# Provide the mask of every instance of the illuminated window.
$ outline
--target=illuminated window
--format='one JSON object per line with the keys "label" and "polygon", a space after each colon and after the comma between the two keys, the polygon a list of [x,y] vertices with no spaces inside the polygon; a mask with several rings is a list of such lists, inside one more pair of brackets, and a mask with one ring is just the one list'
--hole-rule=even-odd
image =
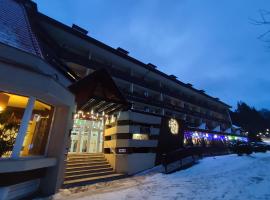
{"label": "illuminated window", "polygon": [[34,97],[26,97],[8,93],[0,92],[0,158],[9,157],[15,157],[33,155],[44,155],[49,133],[53,112],[53,107],[36,100]]}
{"label": "illuminated window", "polygon": [[135,133],[132,135],[132,139],[135,140],[149,140],[149,135],[147,134],[143,134]]}
{"label": "illuminated window", "polygon": [[18,132],[23,115],[26,107],[27,106],[28,98],[26,97],[0,92],[0,158],[3,157],[10,157],[13,149]]}
{"label": "illuminated window", "polygon": [[44,155],[47,142],[51,123],[53,112],[53,108],[50,106],[39,101],[35,101],[34,108],[32,112],[32,116],[28,124],[26,135],[24,139],[23,145],[22,147],[21,156],[38,155]]}

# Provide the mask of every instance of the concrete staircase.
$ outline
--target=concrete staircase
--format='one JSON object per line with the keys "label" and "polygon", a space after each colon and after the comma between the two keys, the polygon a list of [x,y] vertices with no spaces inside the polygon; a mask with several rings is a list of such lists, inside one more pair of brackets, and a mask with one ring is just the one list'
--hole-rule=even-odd
{"label": "concrete staircase", "polygon": [[71,153],[73,154],[68,154],[66,164],[66,170],[65,174],[63,187],[66,188],[70,187],[86,185],[95,183],[100,182],[113,180],[125,177],[125,175],[123,174],[118,174],[113,171],[113,169],[108,162],[102,153],[81,153],[77,154]]}

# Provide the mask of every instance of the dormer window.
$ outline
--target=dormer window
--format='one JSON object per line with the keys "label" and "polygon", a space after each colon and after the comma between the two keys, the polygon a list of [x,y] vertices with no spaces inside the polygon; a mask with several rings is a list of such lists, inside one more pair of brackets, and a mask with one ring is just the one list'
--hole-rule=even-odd
{"label": "dormer window", "polygon": [[149,95],[148,91],[144,91],[144,96],[146,97],[150,96]]}

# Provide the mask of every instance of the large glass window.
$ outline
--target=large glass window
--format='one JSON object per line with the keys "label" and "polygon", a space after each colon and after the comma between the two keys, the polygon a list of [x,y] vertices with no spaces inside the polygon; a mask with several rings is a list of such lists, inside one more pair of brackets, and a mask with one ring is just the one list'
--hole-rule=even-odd
{"label": "large glass window", "polygon": [[27,131],[24,140],[21,153],[21,156],[42,155],[44,155],[48,137],[52,118],[53,112],[53,108],[50,106],[39,101],[35,101],[35,103],[34,108],[32,112],[32,116],[29,122]]}
{"label": "large glass window", "polygon": [[[53,107],[42,102],[36,100],[33,107],[28,105],[30,98],[13,94],[2,92],[0,92],[0,158],[11,157],[12,153],[16,147],[20,152],[20,156],[40,155],[44,155],[49,133],[53,114]],[[25,120],[24,115],[27,111],[31,114],[30,120]],[[26,129],[19,129],[24,126],[28,128],[27,131],[21,131]],[[21,142],[16,142],[17,138],[22,138]]]}
{"label": "large glass window", "polygon": [[3,157],[10,157],[11,155],[18,132],[20,125],[26,106],[27,106],[28,98],[26,97],[0,92],[0,158]]}

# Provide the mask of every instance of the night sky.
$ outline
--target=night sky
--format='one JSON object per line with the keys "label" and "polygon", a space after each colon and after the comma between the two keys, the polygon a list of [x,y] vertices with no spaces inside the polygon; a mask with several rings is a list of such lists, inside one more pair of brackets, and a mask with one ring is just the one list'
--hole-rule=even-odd
{"label": "night sky", "polygon": [[266,31],[270,27],[253,25],[250,19],[259,19],[259,9],[270,10],[270,0],[170,0],[166,1],[162,0],[61,0],[35,0],[38,4],[39,11],[59,21],[68,25],[76,24],[88,30],[89,35],[115,48],[119,46],[129,51],[130,55],[146,63],[150,62],[156,65],[158,69],[168,74],[175,74],[181,81],[193,84],[195,88],[204,90],[209,94],[235,107],[237,102],[241,100],[259,109],[264,108],[270,109],[270,49],[266,48],[267,44],[259,40],[258,36]]}

